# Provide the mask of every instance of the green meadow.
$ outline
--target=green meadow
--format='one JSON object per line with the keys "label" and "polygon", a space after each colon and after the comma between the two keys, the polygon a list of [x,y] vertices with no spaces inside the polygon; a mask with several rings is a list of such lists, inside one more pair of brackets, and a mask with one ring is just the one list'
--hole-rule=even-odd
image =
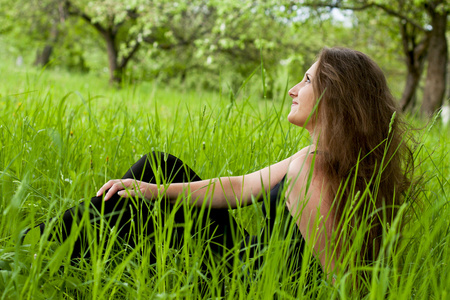
{"label": "green meadow", "polygon": [[[225,89],[216,92],[186,88],[181,84],[166,85],[158,81],[124,85],[120,90],[107,85],[105,78],[34,69],[14,68],[8,64],[0,66],[0,168],[0,292],[2,299],[184,299],[311,299],[450,299],[450,127],[442,125],[438,118],[425,123],[412,115],[407,118],[418,130],[414,133],[417,144],[414,154],[416,161],[416,176],[423,179],[414,188],[418,194],[415,203],[405,203],[401,209],[403,217],[410,220],[400,233],[397,220],[390,225],[383,238],[383,255],[380,260],[364,270],[372,276],[356,286],[353,280],[361,266],[351,264],[337,273],[335,281],[330,278],[322,278],[309,285],[305,275],[292,280],[292,270],[286,262],[286,243],[274,237],[262,254],[265,263],[259,268],[253,267],[252,258],[245,256],[241,261],[234,252],[228,262],[206,251],[208,240],[188,239],[181,250],[170,249],[164,242],[174,225],[169,222],[164,229],[155,233],[155,241],[147,241],[145,237],[135,250],[112,238],[108,244],[102,243],[102,236],[93,239],[91,260],[81,259],[74,263],[70,261],[72,238],[61,244],[47,240],[48,232],[42,237],[34,230],[20,243],[22,230],[42,222],[50,224],[67,209],[93,196],[107,180],[122,177],[128,168],[144,154],[154,150],[163,151],[179,156],[203,178],[244,174],[257,170],[289,156],[310,143],[308,132],[287,123],[286,117],[291,104],[284,90],[269,100],[261,97],[262,83],[258,72],[238,90]],[[251,234],[258,234],[263,222],[260,203],[232,211],[239,225]],[[150,264],[147,255],[152,247],[158,255],[157,263]],[[303,264],[299,274],[306,274],[309,265]],[[114,235],[114,229],[105,229],[103,233]],[[307,249],[305,256],[312,255]]]}

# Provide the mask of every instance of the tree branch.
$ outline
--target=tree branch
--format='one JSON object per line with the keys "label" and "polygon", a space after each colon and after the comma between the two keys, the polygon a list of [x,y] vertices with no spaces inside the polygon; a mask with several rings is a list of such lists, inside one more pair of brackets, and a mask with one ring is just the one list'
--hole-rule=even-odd
{"label": "tree branch", "polygon": [[[135,20],[140,16],[137,12],[136,9],[128,9],[127,11],[126,9],[127,15],[130,19]],[[112,26],[112,30],[111,30],[114,35],[116,35],[118,32],[120,28],[126,21],[126,19],[125,19],[120,22]],[[114,21],[111,22],[114,24]]]}
{"label": "tree branch", "polygon": [[136,43],[128,54],[129,55],[124,56],[121,61],[119,65],[120,68],[125,68],[130,59],[131,59],[138,50],[140,47],[141,43],[136,40]]}
{"label": "tree branch", "polygon": [[345,10],[362,11],[372,7],[375,7],[381,9],[390,15],[398,18],[407,22],[418,29],[425,32],[427,31],[425,28],[412,19],[384,5],[370,2],[371,3],[366,3],[360,6],[350,6],[340,5],[338,1],[336,4],[328,3],[318,3],[304,4],[304,6],[313,7],[322,7],[335,8]]}
{"label": "tree branch", "polygon": [[427,32],[427,30],[422,26],[410,18],[384,5],[373,3],[374,6],[383,10],[390,15],[398,18],[407,22],[418,29],[424,32]]}
{"label": "tree branch", "polygon": [[106,34],[106,30],[101,24],[92,22],[92,17],[89,16],[78,8],[73,5],[70,0],[66,0],[65,2],[66,6],[66,10],[69,15],[76,16],[80,17],[93,26],[102,34]]}

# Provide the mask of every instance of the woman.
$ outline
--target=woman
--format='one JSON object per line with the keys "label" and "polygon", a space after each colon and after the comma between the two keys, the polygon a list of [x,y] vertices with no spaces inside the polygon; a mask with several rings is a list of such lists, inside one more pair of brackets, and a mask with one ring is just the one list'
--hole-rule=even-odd
{"label": "woman", "polygon": [[[97,222],[98,218],[106,218],[111,227],[117,224],[119,236],[133,246],[137,242],[130,233],[132,228],[130,220],[143,224],[145,235],[151,237],[156,228],[151,215],[153,201],[163,195],[165,200],[161,202],[162,212],[174,212],[174,221],[180,224],[184,222],[186,207],[190,207],[195,218],[201,219],[200,226],[191,230],[191,234],[197,234],[208,227],[207,236],[212,235],[210,246],[215,253],[222,253],[243,239],[234,230],[235,223],[227,210],[251,204],[254,197],[260,200],[270,195],[270,202],[265,203],[263,209],[268,219],[269,233],[273,224],[277,205],[280,201],[282,209],[290,214],[290,221],[296,223],[299,232],[296,237],[302,248],[306,241],[325,274],[333,274],[345,258],[344,254],[355,240],[349,227],[365,228],[358,258],[366,264],[375,260],[379,254],[383,227],[395,217],[402,195],[409,186],[408,164],[411,160],[410,152],[402,137],[403,130],[394,99],[389,90],[383,72],[369,57],[360,52],[343,48],[325,48],[300,82],[289,91],[292,103],[288,119],[292,124],[305,128],[311,135],[312,144],[288,158],[263,169],[246,175],[202,180],[189,168],[175,157],[161,153],[154,153],[145,156],[132,167],[122,179],[112,180],[103,185],[91,202],[69,210],[64,214],[61,239],[65,239],[88,206],[91,222]],[[88,256],[88,238],[81,233],[74,247],[73,257]],[[185,231],[183,227],[176,227],[175,232],[170,239],[171,247],[181,247]],[[250,246],[258,243],[259,239],[247,238],[243,245]],[[201,210],[196,208],[206,208],[207,214],[202,215]]]}

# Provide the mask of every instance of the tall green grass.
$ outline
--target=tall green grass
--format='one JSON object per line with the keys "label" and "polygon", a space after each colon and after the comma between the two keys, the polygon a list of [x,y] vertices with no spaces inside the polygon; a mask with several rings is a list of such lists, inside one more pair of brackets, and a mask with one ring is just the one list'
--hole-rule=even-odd
{"label": "tall green grass", "polygon": [[[338,271],[334,285],[331,278],[321,278],[308,287],[306,275],[309,267],[306,259],[300,270],[294,270],[285,259],[290,251],[281,236],[284,229],[282,221],[275,230],[275,236],[261,252],[264,262],[262,268],[255,268],[253,259],[245,254],[242,261],[237,258],[238,248],[232,249],[228,261],[211,253],[204,238],[185,239],[185,247],[178,251],[165,246],[172,227],[170,215],[165,227],[160,226],[152,242],[143,241],[134,249],[125,246],[116,247],[114,238],[106,245],[102,236],[92,236],[92,259],[70,264],[72,237],[61,245],[46,241],[47,231],[39,240],[32,233],[23,244],[19,243],[22,230],[40,222],[55,222],[52,218],[93,195],[103,183],[112,178],[120,178],[131,165],[144,154],[154,150],[169,152],[181,158],[203,178],[243,174],[259,169],[291,155],[309,143],[308,133],[287,123],[288,102],[283,94],[275,101],[259,99],[244,89],[239,94],[230,92],[214,93],[184,90],[182,86],[163,87],[158,82],[136,86],[131,84],[120,90],[111,89],[98,78],[32,70],[15,72],[10,66],[0,66],[1,73],[9,75],[0,82],[0,186],[0,249],[0,293],[2,299],[93,298],[171,299],[188,298],[271,299],[276,296],[282,299],[309,298],[313,297],[342,299],[363,297],[369,299],[445,299],[450,294],[449,171],[449,129],[436,122],[419,133],[420,146],[415,154],[420,164],[416,173],[425,176],[418,195],[422,205],[405,206],[402,210],[405,216],[412,219],[400,236],[394,221],[387,229],[383,244],[385,257],[367,269],[372,278],[356,286],[352,280],[362,267],[356,263]],[[239,224],[251,234],[259,234],[263,224],[260,206],[256,204],[232,212]],[[157,251],[157,264],[148,263],[151,250]],[[104,233],[114,237],[115,231],[105,228]],[[359,250],[356,243],[350,247],[349,253]],[[188,226],[195,226],[194,220],[187,220]],[[311,251],[307,249],[305,256],[312,256]]]}

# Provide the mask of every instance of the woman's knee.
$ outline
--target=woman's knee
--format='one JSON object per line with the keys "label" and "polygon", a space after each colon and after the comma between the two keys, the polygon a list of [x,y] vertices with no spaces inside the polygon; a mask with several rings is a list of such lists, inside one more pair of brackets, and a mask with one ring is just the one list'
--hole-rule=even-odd
{"label": "woman's knee", "polygon": [[154,183],[157,181],[156,177],[159,176],[163,181],[170,182],[183,182],[200,180],[200,177],[180,159],[172,154],[160,151],[153,151],[144,155],[130,169],[123,178],[133,178],[147,182]]}

